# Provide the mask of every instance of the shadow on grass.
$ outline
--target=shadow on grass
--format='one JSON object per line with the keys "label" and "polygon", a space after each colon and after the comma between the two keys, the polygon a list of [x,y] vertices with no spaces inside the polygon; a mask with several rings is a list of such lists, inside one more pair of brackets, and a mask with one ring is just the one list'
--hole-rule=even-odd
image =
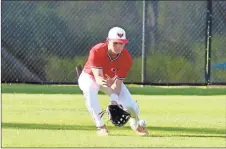
{"label": "shadow on grass", "polygon": [[[153,137],[151,138],[156,137],[195,137],[199,138],[200,136],[200,138],[204,137],[215,138],[226,138],[226,136],[220,135],[204,135],[190,134],[179,135],[177,134],[166,134],[158,135],[156,134],[152,135],[154,134],[150,134],[146,136],[141,136],[144,137]],[[118,134],[110,134],[110,136],[130,136],[132,135]]]}
{"label": "shadow on grass", "polygon": [[[150,132],[155,131],[159,131],[170,132],[189,133],[194,133],[194,135],[187,134],[181,135],[157,135],[148,135],[151,137],[226,137],[226,129],[222,129],[204,128],[197,128],[177,127],[159,127],[154,126],[150,127],[147,127],[147,128]],[[35,129],[54,130],[80,130],[95,131],[96,129],[94,125],[88,125],[90,126],[85,125],[81,126],[82,125],[64,125],[50,124],[46,124],[26,123],[6,123],[2,122],[2,128],[7,129],[7,128],[20,129]],[[130,130],[130,127],[128,126],[120,127],[108,126],[109,129],[114,130],[112,129]],[[214,135],[204,135],[206,134],[216,134]],[[219,134],[219,136],[215,135],[218,134]]]}

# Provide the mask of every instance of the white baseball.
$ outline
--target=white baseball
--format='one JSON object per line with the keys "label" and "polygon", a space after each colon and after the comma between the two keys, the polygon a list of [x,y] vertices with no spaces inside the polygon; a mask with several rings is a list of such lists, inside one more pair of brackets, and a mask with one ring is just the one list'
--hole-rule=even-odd
{"label": "white baseball", "polygon": [[146,126],[146,121],[144,120],[139,120],[139,125],[143,127]]}

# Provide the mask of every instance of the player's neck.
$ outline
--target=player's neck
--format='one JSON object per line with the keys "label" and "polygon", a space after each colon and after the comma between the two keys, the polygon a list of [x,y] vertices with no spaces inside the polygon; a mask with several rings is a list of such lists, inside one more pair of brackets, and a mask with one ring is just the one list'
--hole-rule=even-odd
{"label": "player's neck", "polygon": [[110,50],[108,50],[108,53],[111,58],[114,58],[118,56],[119,55],[114,53]]}

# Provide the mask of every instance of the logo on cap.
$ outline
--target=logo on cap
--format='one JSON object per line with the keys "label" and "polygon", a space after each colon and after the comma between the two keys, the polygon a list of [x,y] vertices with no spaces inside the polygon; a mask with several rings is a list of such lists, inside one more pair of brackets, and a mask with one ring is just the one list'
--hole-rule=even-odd
{"label": "logo on cap", "polygon": [[118,33],[117,35],[121,38],[123,36],[123,32],[122,34]]}

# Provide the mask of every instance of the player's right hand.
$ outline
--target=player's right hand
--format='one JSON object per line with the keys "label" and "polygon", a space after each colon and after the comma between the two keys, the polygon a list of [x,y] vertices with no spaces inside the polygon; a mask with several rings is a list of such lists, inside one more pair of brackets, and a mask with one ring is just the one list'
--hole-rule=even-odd
{"label": "player's right hand", "polygon": [[100,85],[107,87],[107,80],[102,77],[101,77],[97,79],[99,80],[98,81]]}
{"label": "player's right hand", "polygon": [[113,86],[112,85],[115,81],[115,77],[113,78],[112,79],[109,75],[105,74],[105,76],[107,79],[106,78],[107,84],[107,86],[109,87]]}

